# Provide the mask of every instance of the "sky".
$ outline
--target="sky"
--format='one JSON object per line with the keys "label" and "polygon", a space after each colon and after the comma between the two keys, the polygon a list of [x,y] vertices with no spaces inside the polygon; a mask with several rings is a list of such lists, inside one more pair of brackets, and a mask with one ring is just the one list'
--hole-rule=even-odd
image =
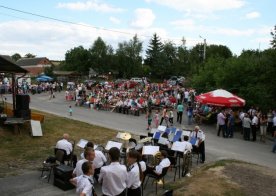
{"label": "sky", "polygon": [[155,32],[160,37],[163,42],[172,41],[177,46],[183,43],[181,40],[186,39],[185,44],[189,49],[199,43],[203,43],[205,38],[207,44],[217,44],[226,45],[234,54],[239,55],[243,49],[258,49],[263,50],[270,47],[269,42],[272,39],[270,33],[276,24],[275,0],[49,0],[45,1],[39,0],[0,0],[0,54],[5,55],[11,55],[18,53],[22,56],[28,53],[32,53],[38,57],[46,57],[52,60],[64,60],[66,51],[81,45],[85,48],[90,48],[97,37],[101,37],[107,44],[112,46],[116,50],[118,43],[130,40],[136,34],[143,43],[143,47],[144,53],[147,48],[149,41]]}

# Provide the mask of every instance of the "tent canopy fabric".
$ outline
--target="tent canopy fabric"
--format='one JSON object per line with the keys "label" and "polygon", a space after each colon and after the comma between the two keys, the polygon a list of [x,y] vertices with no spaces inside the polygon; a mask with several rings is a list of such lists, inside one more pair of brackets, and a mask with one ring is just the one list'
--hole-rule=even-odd
{"label": "tent canopy fabric", "polygon": [[245,100],[225,90],[221,89],[219,89],[209,92],[196,96],[196,100],[201,103],[204,104],[217,106],[226,107],[243,107],[245,104]]}
{"label": "tent canopy fabric", "polygon": [[28,71],[24,69],[17,65],[13,62],[4,57],[5,56],[0,55],[0,72],[3,73],[27,73]]}
{"label": "tent canopy fabric", "polygon": [[39,82],[46,82],[51,81],[54,79],[46,75],[41,75],[35,79]]}

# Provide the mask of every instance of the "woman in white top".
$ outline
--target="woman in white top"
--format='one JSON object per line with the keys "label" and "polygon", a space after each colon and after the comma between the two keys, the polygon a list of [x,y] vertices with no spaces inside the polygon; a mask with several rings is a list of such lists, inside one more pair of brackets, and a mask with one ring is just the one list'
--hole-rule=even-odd
{"label": "woman in white top", "polygon": [[127,194],[129,196],[140,196],[141,194],[141,182],[143,179],[143,174],[141,166],[139,160],[140,162],[140,154],[139,152],[135,150],[132,150],[128,153],[127,158],[128,169],[127,178],[127,189],[128,187]]}

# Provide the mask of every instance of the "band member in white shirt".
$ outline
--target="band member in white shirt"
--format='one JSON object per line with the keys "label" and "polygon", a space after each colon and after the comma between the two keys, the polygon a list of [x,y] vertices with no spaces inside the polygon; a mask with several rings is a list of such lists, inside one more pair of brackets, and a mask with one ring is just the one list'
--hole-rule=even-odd
{"label": "band member in white shirt", "polygon": [[190,138],[194,138],[196,139],[196,143],[194,144],[193,145],[194,150],[198,150],[198,152],[199,152],[201,156],[200,155],[201,159],[201,163],[204,163],[205,161],[205,135],[203,131],[202,130],[201,131],[199,126],[195,126],[195,128],[193,132],[191,133]]}
{"label": "band member in white shirt", "polygon": [[[93,161],[95,158],[95,152],[93,148],[89,147],[87,147],[86,149],[85,147],[84,155],[84,159],[82,159],[78,161],[74,170],[73,173],[74,176],[78,176],[83,175],[82,166],[84,162],[88,162],[92,165],[93,165]],[[94,165],[93,167],[93,175],[94,173]]]}
{"label": "band member in white shirt", "polygon": [[145,175],[150,174],[155,175],[157,177],[162,174],[163,169],[169,167],[171,163],[170,164],[170,160],[167,158],[168,154],[167,151],[163,150],[159,151],[161,152],[161,163],[160,161],[159,165],[155,166],[156,167],[147,166],[147,168],[145,172]]}
{"label": "band member in white shirt", "polygon": [[107,166],[103,166],[100,171],[99,179],[98,180],[102,185],[102,190],[103,196],[125,196],[125,190],[127,186],[127,171],[126,166],[122,165],[119,163],[120,151],[117,147],[112,147],[109,151],[109,155],[111,162],[111,164]]}
{"label": "band member in white shirt", "polygon": [[73,166],[75,167],[77,160],[77,159],[76,155],[73,155],[73,146],[71,142],[69,142],[69,134],[65,133],[63,135],[63,139],[59,140],[56,145],[56,149],[60,149],[65,151],[66,155],[65,153],[64,160],[72,160],[73,162]]}
{"label": "band member in white shirt", "polygon": [[[101,151],[97,150],[93,151],[95,152],[95,157],[93,161],[93,165],[95,169],[94,172],[94,177],[98,182],[98,176],[100,172],[102,166],[104,166],[107,161],[106,157],[105,156]],[[89,141],[86,145],[85,149],[86,148],[89,147],[94,149],[94,145],[93,142]],[[82,155],[81,156],[82,158]]]}
{"label": "band member in white shirt", "polygon": [[183,154],[183,169],[184,173],[182,173],[182,176],[185,176],[190,177],[191,176],[190,172],[191,168],[191,162],[192,156],[191,158],[192,148],[193,148],[191,143],[187,141],[189,140],[189,136],[186,135],[185,134],[183,143],[185,144],[185,148]]}
{"label": "band member in white shirt", "polygon": [[143,174],[141,166],[139,160],[140,162],[140,154],[139,152],[135,150],[131,150],[127,155],[127,161],[128,167],[127,172],[128,170],[127,186],[128,190],[127,191],[127,195],[130,196],[141,196],[141,188],[140,186],[143,179]]}
{"label": "band member in white shirt", "polygon": [[77,177],[70,179],[70,182],[74,185],[75,185],[77,189],[76,190],[77,194],[81,196],[91,196],[95,195],[93,189],[93,183],[91,179],[91,175],[93,175],[93,169],[91,164],[87,161],[83,163],[81,167],[82,169],[83,174]]}

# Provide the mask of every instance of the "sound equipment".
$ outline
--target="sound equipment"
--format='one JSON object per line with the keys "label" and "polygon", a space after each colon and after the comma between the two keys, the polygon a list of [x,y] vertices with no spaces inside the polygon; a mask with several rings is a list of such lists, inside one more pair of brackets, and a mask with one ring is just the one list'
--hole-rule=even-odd
{"label": "sound equipment", "polygon": [[61,165],[59,166],[54,168],[54,186],[56,186],[61,189],[65,191],[68,190],[76,188],[68,181],[72,178],[72,175],[74,168],[66,165]]}
{"label": "sound equipment", "polygon": [[25,120],[30,120],[31,118],[31,110],[29,109],[24,110],[22,109],[23,110],[17,109],[15,111],[15,116],[19,118],[23,118]]}
{"label": "sound equipment", "polygon": [[16,95],[16,109],[19,110],[29,110],[29,105],[30,99],[29,95],[21,94],[20,95]]}

